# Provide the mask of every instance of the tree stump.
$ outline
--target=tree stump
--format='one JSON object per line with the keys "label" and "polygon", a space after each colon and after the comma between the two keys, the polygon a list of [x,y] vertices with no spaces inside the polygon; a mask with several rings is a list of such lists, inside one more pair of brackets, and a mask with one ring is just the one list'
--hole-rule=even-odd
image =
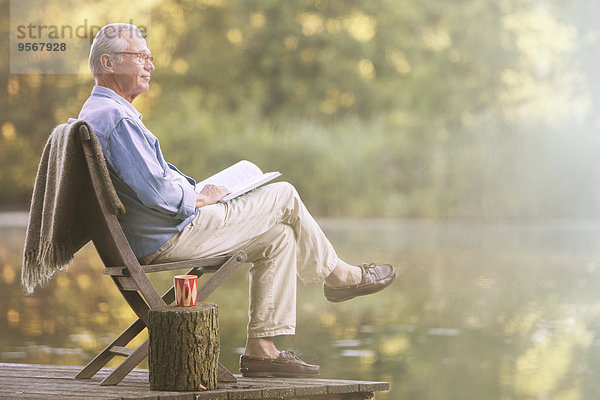
{"label": "tree stump", "polygon": [[187,307],[167,306],[149,310],[148,330],[149,334],[149,353],[148,358],[150,389],[155,390],[184,391],[212,390],[216,388],[220,342],[218,323],[218,308],[215,304],[201,303],[195,306]]}

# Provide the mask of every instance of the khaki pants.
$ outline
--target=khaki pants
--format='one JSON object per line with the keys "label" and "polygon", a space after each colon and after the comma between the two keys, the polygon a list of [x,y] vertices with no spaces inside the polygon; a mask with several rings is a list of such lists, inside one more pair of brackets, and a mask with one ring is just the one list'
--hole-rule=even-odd
{"label": "khaki pants", "polygon": [[333,248],[313,218],[309,213],[292,185],[283,182],[268,185],[225,203],[220,203],[200,208],[199,214],[182,232],[171,239],[157,251],[143,259],[143,263],[155,263],[225,255],[241,249],[245,250],[252,265],[250,269],[250,288],[248,338],[256,338],[295,333],[296,285],[296,274],[305,285],[316,284],[328,276],[335,267],[338,259]]}

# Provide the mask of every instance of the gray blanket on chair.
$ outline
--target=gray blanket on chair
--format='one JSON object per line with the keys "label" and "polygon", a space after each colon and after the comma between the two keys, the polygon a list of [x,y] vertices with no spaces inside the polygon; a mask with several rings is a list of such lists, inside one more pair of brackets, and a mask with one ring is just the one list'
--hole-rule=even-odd
{"label": "gray blanket on chair", "polygon": [[101,178],[101,186],[105,188],[112,210],[116,214],[123,214],[125,210],[113,187],[101,148],[89,124],[83,121],[79,121],[69,124],[61,124],[54,129],[45,146],[38,169],[35,181],[25,242],[21,279],[21,283],[28,293],[32,293],[36,286],[44,285],[58,270],[66,268],[77,251],[91,239],[91,228],[86,217],[90,200],[95,201],[91,195],[92,187],[83,149],[79,129],[84,123],[89,130],[93,153],[99,167]]}

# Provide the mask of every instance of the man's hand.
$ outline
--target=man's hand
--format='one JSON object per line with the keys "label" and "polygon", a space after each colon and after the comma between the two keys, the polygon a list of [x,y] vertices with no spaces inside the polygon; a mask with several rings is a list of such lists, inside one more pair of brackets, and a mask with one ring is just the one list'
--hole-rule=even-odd
{"label": "man's hand", "polygon": [[230,193],[229,189],[223,186],[218,186],[207,184],[196,196],[196,209],[208,205],[215,204],[225,196]]}

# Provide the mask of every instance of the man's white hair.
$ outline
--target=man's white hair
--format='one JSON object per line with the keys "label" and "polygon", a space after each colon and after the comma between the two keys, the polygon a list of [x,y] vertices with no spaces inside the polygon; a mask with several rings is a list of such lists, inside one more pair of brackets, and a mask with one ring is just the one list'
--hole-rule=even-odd
{"label": "man's white hair", "polygon": [[93,76],[95,77],[100,74],[105,73],[101,63],[101,54],[116,54],[118,62],[122,61],[121,55],[115,53],[125,50],[128,44],[127,40],[123,37],[126,31],[132,38],[135,34],[136,37],[143,38],[141,31],[134,25],[123,23],[114,23],[103,26],[96,35],[92,43],[89,56],[89,65]]}

